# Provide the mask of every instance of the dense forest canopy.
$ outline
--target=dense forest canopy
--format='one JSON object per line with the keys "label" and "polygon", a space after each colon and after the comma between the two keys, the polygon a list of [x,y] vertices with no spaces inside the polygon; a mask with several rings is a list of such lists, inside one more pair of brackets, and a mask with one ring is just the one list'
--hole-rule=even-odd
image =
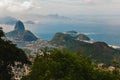
{"label": "dense forest canopy", "polygon": [[52,54],[47,54],[47,52],[45,53],[44,51],[44,55],[38,56],[37,56],[33,65],[32,70],[28,76],[23,77],[23,79],[21,80],[120,80],[120,78],[119,74],[111,74],[111,73],[107,71],[103,71],[96,68],[98,67],[94,66],[96,65],[92,63],[89,58],[79,55],[75,54],[69,52],[64,50],[62,51],[56,50],[54,50],[50,52]]}

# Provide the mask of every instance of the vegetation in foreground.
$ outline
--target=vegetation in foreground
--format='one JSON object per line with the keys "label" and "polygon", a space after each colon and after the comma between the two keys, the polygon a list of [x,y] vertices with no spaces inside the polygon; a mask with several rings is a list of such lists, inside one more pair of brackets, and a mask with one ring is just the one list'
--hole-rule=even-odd
{"label": "vegetation in foreground", "polygon": [[0,28],[0,80],[11,80],[12,76],[13,76],[12,71],[10,66],[13,65],[11,66],[16,65],[13,63],[17,62],[21,62],[22,64],[27,63],[28,65],[29,62],[27,57],[23,50],[16,47],[16,45],[12,44],[13,43],[7,40],[5,40],[2,38],[4,35],[4,31],[3,33],[2,28]]}
{"label": "vegetation in foreground", "polygon": [[81,56],[76,54],[71,53],[64,50],[62,51],[56,50],[50,51],[51,54],[48,54],[48,52],[42,52],[45,54],[37,56],[33,65],[32,70],[28,76],[23,77],[23,79],[21,80],[120,80],[120,75],[118,74],[111,73],[111,72],[98,69],[95,65],[95,62],[94,64],[86,57]]}

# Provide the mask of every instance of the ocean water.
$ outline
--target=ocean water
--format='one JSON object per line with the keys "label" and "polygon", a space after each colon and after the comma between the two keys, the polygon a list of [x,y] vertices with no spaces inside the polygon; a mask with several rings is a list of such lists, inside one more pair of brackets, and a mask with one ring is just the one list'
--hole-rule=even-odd
{"label": "ocean water", "polygon": [[105,42],[110,45],[120,46],[120,34],[95,34],[93,35],[88,35],[90,38],[96,41],[100,41]]}
{"label": "ocean water", "polygon": [[[120,29],[119,25],[108,23],[104,22],[104,23],[99,21],[97,24],[97,22],[93,23],[95,22],[88,22],[72,21],[66,22],[63,20],[65,22],[48,22],[40,24],[34,25],[33,26],[35,27],[32,27],[36,30],[32,32],[34,32],[39,38],[46,40],[50,40],[52,39],[56,32],[64,32],[73,30],[79,32],[80,32],[86,35],[90,38],[95,41],[98,41],[105,42],[110,45],[120,46]],[[32,28],[31,30],[33,30]]]}

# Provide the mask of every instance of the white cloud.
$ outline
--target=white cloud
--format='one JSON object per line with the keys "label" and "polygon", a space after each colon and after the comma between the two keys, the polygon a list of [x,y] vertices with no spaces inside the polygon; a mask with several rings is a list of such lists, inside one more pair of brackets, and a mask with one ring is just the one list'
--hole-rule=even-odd
{"label": "white cloud", "polygon": [[25,1],[21,0],[0,0],[0,9],[5,10],[12,12],[21,12],[32,9],[34,6],[33,1],[31,0],[23,0]]}
{"label": "white cloud", "polygon": [[49,11],[51,8],[53,11],[53,7],[56,11],[55,6],[56,6],[60,5],[65,7],[72,6],[82,6],[84,5],[89,7],[89,3],[91,5],[97,4],[98,6],[98,4],[102,5],[103,4],[107,4],[107,5],[112,2],[115,1],[113,2],[117,2],[120,0],[0,0],[0,12],[5,11],[5,10],[11,12],[15,12],[13,13],[17,12],[21,12],[22,13],[27,11],[28,13],[28,9],[29,10],[34,13],[36,13],[33,11],[37,11],[38,13],[39,8],[43,7],[45,9]]}
{"label": "white cloud", "polygon": [[12,16],[18,15],[18,18],[21,14],[21,16],[25,15],[26,17],[29,13],[31,15],[42,14],[44,15],[49,14],[57,14],[66,15],[70,14],[68,15],[73,15],[88,14],[88,15],[91,14],[118,14],[120,13],[119,8],[120,10],[120,0],[0,0],[0,14],[3,14],[1,15],[0,16],[7,15],[14,15]]}

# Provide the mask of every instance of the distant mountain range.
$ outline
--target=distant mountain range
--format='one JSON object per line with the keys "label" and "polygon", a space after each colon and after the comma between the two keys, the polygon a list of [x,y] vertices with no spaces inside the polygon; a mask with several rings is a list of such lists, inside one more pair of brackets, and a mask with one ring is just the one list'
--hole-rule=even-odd
{"label": "distant mountain range", "polygon": [[0,18],[0,24],[1,24],[14,25],[17,21],[17,19],[9,16],[5,17]]}
{"label": "distant mountain range", "polygon": [[39,15],[39,18],[44,18],[57,19],[71,19],[71,18],[63,16],[61,16],[57,14],[51,14],[47,15]]}
{"label": "distant mountain range", "polygon": [[[11,25],[17,24],[16,23],[18,20],[15,18],[10,16],[8,16],[0,18],[0,24]],[[30,24],[34,24],[36,23],[30,20],[26,21],[23,23]]]}
{"label": "distant mountain range", "polygon": [[[55,19],[59,20],[64,19],[69,20],[70,18],[62,16],[60,16],[57,14],[52,14],[50,15],[38,15],[37,18],[42,19],[48,19],[46,20],[51,19]],[[18,21],[16,18],[9,16],[5,16],[7,17],[1,17],[0,20],[0,24],[13,25]],[[26,24],[34,24],[37,23],[31,20],[27,20],[23,22]]]}

